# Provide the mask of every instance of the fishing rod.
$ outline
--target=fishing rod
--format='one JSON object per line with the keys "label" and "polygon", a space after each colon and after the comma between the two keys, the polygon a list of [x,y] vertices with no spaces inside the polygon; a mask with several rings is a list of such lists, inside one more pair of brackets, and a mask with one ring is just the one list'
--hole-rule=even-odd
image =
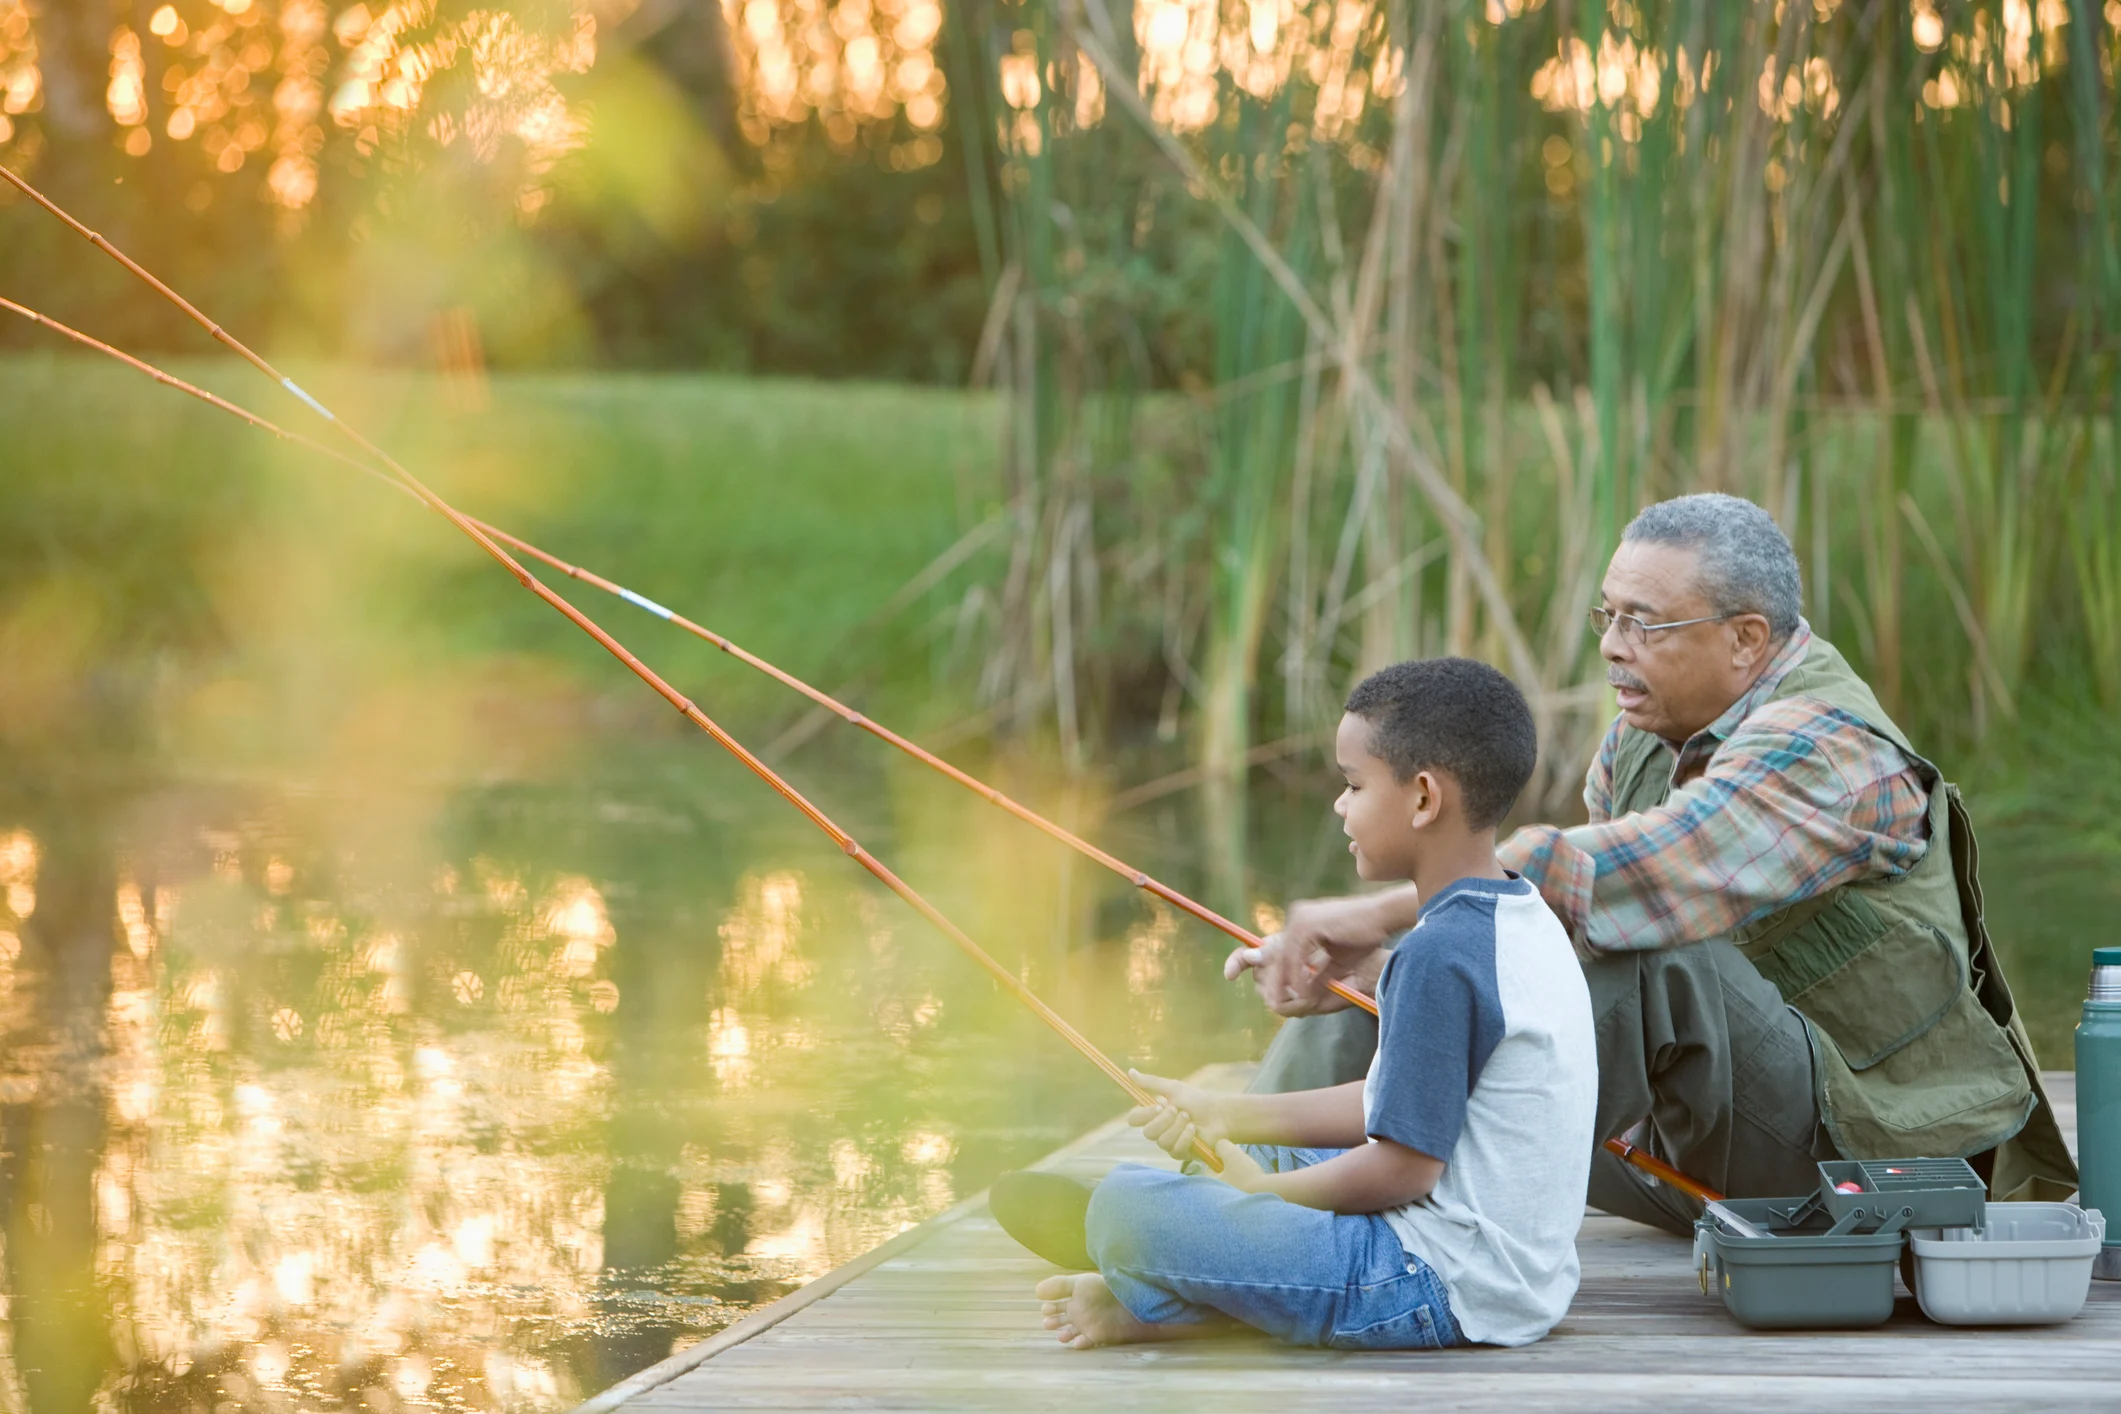
{"label": "fishing rod", "polygon": [[[1708,1214],[1726,1226],[1737,1236],[1752,1239],[1770,1238],[1774,1233],[1763,1229],[1726,1205],[1722,1194],[1659,1159],[1625,1139],[1617,1136],[1604,1141],[1603,1148],[1648,1175],[1700,1201]],[[1704,1291],[1708,1290],[1706,1268],[1703,1273]]]}
{"label": "fishing rod", "polygon": [[1617,1157],[1655,1178],[1707,1204],[1719,1204],[1724,1196],[1621,1137],[1613,1137],[1604,1141],[1603,1147]]}
{"label": "fishing rod", "polygon": [[[1077,835],[878,722],[712,630],[639,593],[476,518],[465,516],[464,520],[493,539],[542,562],[569,577],[614,596],[705,641],[869,733],[1172,906],[1217,929],[1249,949],[1263,947],[1262,937]],[[154,276],[2,166],[1,175],[178,306],[216,338],[334,424],[378,459],[389,460],[299,387],[249,351]],[[1376,1000],[1337,979],[1328,979],[1327,990],[1375,1016]]]}
{"label": "fishing rod", "polygon": [[[388,486],[391,490],[412,498],[418,498],[418,494],[407,485],[374,469],[362,460],[348,456],[335,447],[330,447],[311,437],[303,437],[300,432],[292,432],[279,424],[261,416],[238,403],[234,403],[195,384],[190,384],[183,379],[156,367],[142,358],[137,358],[110,343],[106,343],[94,335],[88,335],[56,320],[47,314],[41,314],[28,305],[20,305],[11,299],[0,297],[0,309],[30,321],[69,339],[94,352],[115,358],[128,367],[152,377],[157,383],[197,399],[210,407],[214,407],[259,429],[285,441],[290,441],[321,456],[326,456],[363,475]],[[483,522],[472,515],[464,515],[465,520],[496,539],[517,547],[542,558],[549,558],[544,551],[504,530]],[[961,939],[954,929],[954,924],[949,924],[947,919],[936,926],[944,926],[944,931],[952,936],[952,941],[961,941],[961,945],[965,945],[976,953],[976,958],[983,967],[1007,978],[1007,984],[1021,988],[1014,977],[1009,977],[1000,971],[996,961],[978,947],[978,943],[971,943],[971,939]],[[876,874],[876,867],[872,867],[872,863],[867,863],[867,854],[858,854],[859,846],[848,848],[854,841],[827,828],[827,832],[834,836],[834,841],[849,854],[856,854],[858,861],[865,861],[862,867],[870,867],[871,872]],[[1108,1075],[1118,1074],[1118,1067],[1101,1056],[1092,1056],[1092,1061]],[[1041,1003],[1027,989],[1021,995],[1029,999],[1029,1005],[1033,1005],[1033,1010],[1046,1016],[1046,1003]],[[738,749],[738,754],[749,765],[754,758]],[[1136,1094],[1132,1083],[1128,1082],[1128,1094]],[[913,903],[916,908],[924,906],[909,898],[907,903]],[[767,784],[773,784],[779,779],[771,775]],[[906,890],[899,890],[901,897],[906,897]],[[933,922],[940,914],[928,918]],[[922,916],[929,916],[924,908]],[[1086,1041],[1082,1041],[1082,1045],[1091,1045]],[[812,820],[817,820],[818,816],[812,815]],[[1078,1038],[1071,1036],[1071,1043]],[[883,878],[882,873],[878,873],[878,878]],[[1048,1018],[1048,1020],[1058,1020],[1058,1018]],[[883,880],[888,884],[892,880]],[[787,791],[783,791],[783,795],[787,795]],[[776,789],[782,788],[776,784]],[[1069,1031],[1062,1034],[1069,1035]]]}
{"label": "fishing rod", "polygon": [[[626,587],[488,525],[490,534],[569,577],[619,598],[715,646],[935,770],[986,801],[1017,817],[1165,902],[1224,933],[1250,949],[1259,949],[1265,940],[1235,922],[1116,857],[862,713],[714,631]],[[1334,978],[1325,984],[1336,996],[1376,1016],[1377,1004],[1373,998]]]}
{"label": "fishing rod", "polygon": [[[1154,1106],[1158,1101],[951,920],[867,850],[806,797],[594,621],[531,574],[498,543],[396,461],[128,257],[38,193],[15,174],[0,165],[0,174],[185,310],[226,345],[295,394],[393,473],[396,480],[487,552],[529,590],[577,626],[804,815],[847,854],[952,941],[1008,991],[1124,1091],[1137,1106]],[[87,346],[118,351],[38,313],[34,321],[65,333]],[[1213,1171],[1222,1171],[1222,1162],[1212,1147],[1196,1138],[1194,1150]],[[235,406],[196,389],[209,404],[229,410]],[[175,388],[183,381],[163,373],[157,380]],[[142,361],[118,354],[132,366],[144,368]],[[9,309],[24,313],[25,307],[9,302]]]}

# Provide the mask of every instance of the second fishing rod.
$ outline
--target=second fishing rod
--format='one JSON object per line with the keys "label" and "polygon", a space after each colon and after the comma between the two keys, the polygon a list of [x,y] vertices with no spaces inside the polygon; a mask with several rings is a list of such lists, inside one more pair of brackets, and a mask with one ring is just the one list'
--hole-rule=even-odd
{"label": "second fishing rod", "polygon": [[[709,643],[883,741],[1159,899],[1254,950],[1264,947],[1264,938],[1063,827],[896,732],[720,634],[646,596],[475,517],[453,512],[464,528],[542,562],[573,579],[614,596]],[[389,456],[144,268],[13,173],[0,166],[0,175],[183,311],[220,342],[338,428],[345,437],[403,477],[410,478]],[[1338,979],[1328,979],[1326,988],[1344,1001],[1374,1015],[1378,1008],[1374,999]]]}
{"label": "second fishing rod", "polygon": [[[1153,1106],[1160,1102],[951,921],[765,763],[599,625],[535,577],[486,532],[398,463],[140,266],[1,166],[0,173],[65,223],[87,237],[209,330],[215,337],[297,395],[391,473],[391,479],[451,523],[510,572],[519,583],[590,636],[696,726],[703,730],[835,842],[847,855],[919,913],[1129,1096],[1137,1106]],[[7,302],[7,308],[118,358],[170,385],[285,437],[290,435],[252,414],[21,305]],[[1214,1171],[1222,1170],[1221,1157],[1206,1142],[1195,1140],[1194,1151]]]}

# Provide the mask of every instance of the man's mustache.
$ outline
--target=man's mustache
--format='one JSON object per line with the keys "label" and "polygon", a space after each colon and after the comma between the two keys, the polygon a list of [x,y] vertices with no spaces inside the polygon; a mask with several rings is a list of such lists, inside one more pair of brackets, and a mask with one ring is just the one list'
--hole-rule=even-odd
{"label": "man's mustache", "polygon": [[1610,686],[1643,692],[1649,691],[1648,685],[1640,679],[1616,666],[1609,666],[1607,677]]}

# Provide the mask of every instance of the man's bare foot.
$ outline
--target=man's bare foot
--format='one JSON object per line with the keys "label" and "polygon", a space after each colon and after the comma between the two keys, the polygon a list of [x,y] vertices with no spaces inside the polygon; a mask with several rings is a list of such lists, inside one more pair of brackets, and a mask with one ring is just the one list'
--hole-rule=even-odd
{"label": "man's bare foot", "polygon": [[1104,1345],[1199,1338],[1220,1333],[1227,1324],[1220,1321],[1178,1324],[1145,1323],[1134,1318],[1116,1298],[1101,1275],[1090,1273],[1051,1276],[1039,1283],[1034,1292],[1042,1301],[1043,1327],[1055,1332],[1058,1340],[1073,1349],[1088,1349]]}

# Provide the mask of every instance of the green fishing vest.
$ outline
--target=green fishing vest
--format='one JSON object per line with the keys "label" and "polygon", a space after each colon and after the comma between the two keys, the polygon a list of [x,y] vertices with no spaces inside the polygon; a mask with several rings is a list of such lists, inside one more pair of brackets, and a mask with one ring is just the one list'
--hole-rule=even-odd
{"label": "green fishing vest", "polygon": [[[1763,700],[1814,697],[1855,717],[1909,757],[1929,795],[1928,850],[1905,876],[1851,882],[1782,909],[1736,931],[1730,938],[1804,1019],[1813,1051],[1818,1105],[1831,1140],[1846,1158],[1965,1157],[1995,1149],[1990,1196],[1999,1199],[2061,1199],[2076,1189],[2076,1172],[2040,1081],[2034,1055],[1985,927],[1974,837],[1956,787],[1914,749],[1838,651],[1815,636],[1804,657]],[[1676,757],[1654,734],[1625,727],[1613,770],[1613,815],[1655,808],[1670,796]]]}

